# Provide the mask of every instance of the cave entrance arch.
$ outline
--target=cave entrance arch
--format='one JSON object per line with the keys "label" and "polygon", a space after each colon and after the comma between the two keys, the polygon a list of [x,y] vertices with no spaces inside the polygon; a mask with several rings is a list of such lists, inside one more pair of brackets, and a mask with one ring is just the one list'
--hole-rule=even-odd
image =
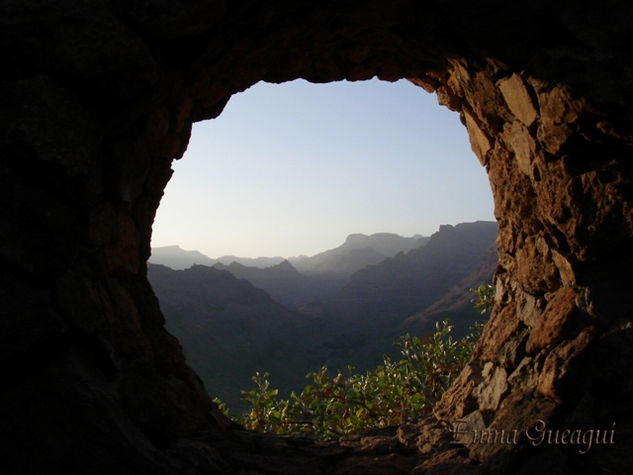
{"label": "cave entrance arch", "polygon": [[[579,456],[577,447],[516,450],[493,445],[469,445],[466,455],[493,468],[522,465],[594,472],[605,466],[630,472],[631,418],[631,304],[627,284],[632,281],[631,148],[631,7],[614,1],[588,7],[535,2],[476,5],[373,1],[361,8],[350,2],[261,5],[250,2],[156,3],[64,3],[49,7],[12,4],[2,19],[9,74],[2,89],[4,162],[3,219],[1,259],[12,278],[5,278],[6,361],[11,369],[10,387],[3,395],[2,418],[11,443],[3,447],[8,461],[41,467],[98,467],[102,473],[116,473],[121,466],[164,467],[190,463],[194,445],[184,441],[203,429],[235,445],[182,356],[176,341],[168,334],[145,273],[153,217],[170,172],[170,161],[184,152],[192,122],[217,116],[231,95],[261,80],[279,82],[301,77],[313,81],[410,78],[463,117],[476,155],[489,171],[499,226],[498,300],[474,358],[436,409],[438,421],[466,417],[476,427],[521,428],[539,418],[562,429],[623,427],[617,444]],[[419,451],[416,460],[428,463],[434,458]],[[218,463],[232,463],[220,454],[213,459]]]}
{"label": "cave entrance arch", "polygon": [[[175,168],[153,223],[151,262],[183,270],[196,263],[217,269],[196,268],[181,273],[150,265],[148,276],[166,318],[166,328],[180,340],[189,364],[204,381],[208,391],[226,404],[234,416],[249,408],[240,398],[240,390],[251,388],[254,372],[270,372],[272,385],[286,398],[291,388],[298,392],[307,384],[304,376],[326,364],[332,371],[352,364],[360,374],[383,363],[382,354],[401,359],[393,343],[403,334],[431,335],[435,322],[450,318],[454,339],[464,336],[473,322],[484,319],[472,306],[469,288],[491,281],[496,263],[496,229],[491,194],[485,170],[473,156],[467,133],[457,114],[437,105],[436,98],[406,80],[395,84],[376,80],[359,83],[311,84],[301,80],[285,84],[259,84],[231,99],[220,117],[194,126],[188,149]],[[391,262],[353,285],[357,270],[419,247],[444,224],[449,224],[430,246],[436,250],[436,263],[426,266],[418,252]],[[271,302],[240,283],[223,279],[220,268],[268,293]],[[303,258],[342,246],[337,257],[331,253],[327,261]],[[377,284],[370,279],[377,279],[386,290],[381,298],[364,286]],[[400,286],[390,286],[392,279],[384,280],[384,272],[399,273]],[[207,256],[173,247],[177,243],[186,248],[204,252]],[[244,304],[235,304],[235,292],[242,292]],[[420,313],[435,302],[441,302],[423,317]],[[363,242],[344,242],[352,233]],[[226,290],[227,297],[213,289],[213,285]],[[455,287],[452,299],[441,301]],[[352,351],[349,340],[357,341]]]}

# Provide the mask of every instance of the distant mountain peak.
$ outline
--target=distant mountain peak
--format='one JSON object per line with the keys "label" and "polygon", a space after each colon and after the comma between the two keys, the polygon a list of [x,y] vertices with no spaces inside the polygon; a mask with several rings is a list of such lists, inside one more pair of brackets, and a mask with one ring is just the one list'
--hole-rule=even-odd
{"label": "distant mountain peak", "polygon": [[291,263],[298,271],[307,275],[330,275],[335,274],[346,277],[368,265],[373,265],[402,251],[406,252],[417,247],[424,245],[427,239],[423,238],[407,238],[394,233],[382,232],[369,235],[358,233],[349,234],[344,243],[337,247],[309,257],[290,258]]}
{"label": "distant mountain peak", "polygon": [[382,232],[370,234],[357,233],[353,233],[348,235],[345,241],[345,244],[361,244],[369,240],[390,239],[404,239],[404,237],[396,233]]}
{"label": "distant mountain peak", "polygon": [[296,270],[289,260],[286,259],[284,260],[275,266],[276,267],[280,268]]}
{"label": "distant mountain peak", "polygon": [[367,239],[369,237],[367,235],[360,233],[354,233],[349,235],[348,235],[345,241],[346,244],[350,244],[357,243],[361,242]]}
{"label": "distant mountain peak", "polygon": [[216,261],[196,250],[184,250],[178,245],[169,245],[171,246],[152,247],[149,262],[155,264],[162,264],[176,270],[182,270],[197,264],[212,266]]}

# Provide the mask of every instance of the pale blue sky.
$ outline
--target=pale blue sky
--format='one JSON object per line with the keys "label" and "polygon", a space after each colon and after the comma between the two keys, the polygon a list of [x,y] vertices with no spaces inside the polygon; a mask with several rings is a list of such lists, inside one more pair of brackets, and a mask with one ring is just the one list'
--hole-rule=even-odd
{"label": "pale blue sky", "polygon": [[470,148],[466,130],[456,113],[438,105],[435,96],[404,80],[391,83],[375,80],[314,84],[299,80],[278,85],[260,83],[232,97],[222,114],[216,119],[195,124],[188,149],[183,158],[173,163],[174,173],[159,207],[153,230],[152,246],[177,244],[186,249],[196,249],[212,257],[231,254],[247,257],[311,255],[340,245],[349,233],[393,232],[406,236],[415,234],[430,235],[442,224],[494,219],[491,191],[486,174]]}

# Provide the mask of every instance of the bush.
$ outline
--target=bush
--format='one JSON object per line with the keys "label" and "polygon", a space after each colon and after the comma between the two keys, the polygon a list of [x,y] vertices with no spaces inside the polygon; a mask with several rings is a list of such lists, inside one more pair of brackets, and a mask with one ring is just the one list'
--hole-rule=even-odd
{"label": "bush", "polygon": [[[437,324],[434,334],[424,343],[420,338],[406,334],[397,343],[403,358],[395,362],[384,355],[382,365],[364,374],[354,373],[354,368],[350,366],[332,376],[326,366],[305,376],[312,381],[298,394],[292,392],[289,399],[278,399],[278,389],[270,389],[269,373],[257,373],[252,378],[255,388],[242,392],[243,399],[250,407],[250,413],[236,419],[247,429],[279,434],[299,434],[321,439],[330,439],[346,436],[352,436],[414,420],[429,413],[469,359],[483,327],[483,323],[476,323],[468,336],[458,340],[452,340],[450,323],[446,320]],[[477,299],[476,307],[486,314],[490,310],[495,287],[482,285],[473,291]],[[216,399],[222,410],[228,412],[224,404]]]}
{"label": "bush", "polygon": [[289,399],[278,399],[278,390],[269,388],[268,373],[256,373],[252,379],[255,385],[253,389],[243,392],[243,400],[251,407],[250,412],[238,420],[246,429],[281,434],[300,434],[322,439],[328,439],[361,434],[369,430],[387,427],[414,420],[428,413],[469,359],[481,327],[474,328],[471,334],[460,340],[453,340],[450,334],[452,327],[446,321],[436,324],[436,331],[429,342],[423,343],[419,338],[405,334],[398,343],[403,359],[395,362],[384,356],[382,365],[364,374],[355,374],[352,365],[332,376],[325,366],[305,377],[312,381],[298,394],[292,392]]}

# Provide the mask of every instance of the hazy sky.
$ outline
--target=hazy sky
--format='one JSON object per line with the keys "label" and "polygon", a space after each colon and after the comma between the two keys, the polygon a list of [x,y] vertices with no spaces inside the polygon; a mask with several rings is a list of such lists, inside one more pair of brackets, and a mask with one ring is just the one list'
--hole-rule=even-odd
{"label": "hazy sky", "polygon": [[186,249],[196,249],[212,257],[231,254],[247,257],[311,255],[340,245],[349,233],[392,232],[407,236],[415,234],[430,235],[442,224],[494,219],[491,191],[485,171],[471,151],[466,130],[456,113],[438,105],[436,97],[405,80],[391,83],[376,80],[317,84],[299,80],[279,85],[260,83],[233,97],[218,119],[195,124],[188,149],[183,158],[173,163],[174,173],[159,207],[153,230],[152,246],[177,244]]}

